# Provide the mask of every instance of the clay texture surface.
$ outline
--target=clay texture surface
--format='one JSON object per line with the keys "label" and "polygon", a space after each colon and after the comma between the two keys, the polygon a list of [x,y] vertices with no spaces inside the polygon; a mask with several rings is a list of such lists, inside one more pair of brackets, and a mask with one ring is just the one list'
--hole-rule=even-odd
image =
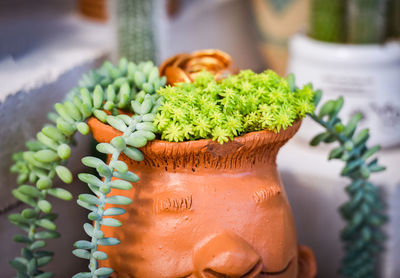
{"label": "clay texture surface", "polygon": [[[307,247],[298,247],[294,222],[289,204],[276,167],[275,160],[280,147],[288,141],[300,127],[299,121],[295,125],[277,134],[269,131],[253,132],[237,138],[223,145],[210,140],[201,140],[177,143],[154,140],[141,149],[145,157],[144,161],[138,163],[123,156],[130,170],[139,175],[140,181],[134,184],[134,188],[127,192],[113,189],[111,195],[126,195],[134,201],[127,209],[128,213],[119,217],[124,226],[116,228],[101,227],[107,237],[112,236],[120,239],[122,243],[116,246],[100,248],[109,255],[109,259],[102,262],[103,266],[110,266],[115,270],[114,277],[125,278],[134,277],[147,278],[166,277],[170,278],[197,277],[209,278],[228,277],[314,277],[316,268],[312,252]],[[100,142],[108,142],[120,132],[92,117],[88,122],[96,140]]]}

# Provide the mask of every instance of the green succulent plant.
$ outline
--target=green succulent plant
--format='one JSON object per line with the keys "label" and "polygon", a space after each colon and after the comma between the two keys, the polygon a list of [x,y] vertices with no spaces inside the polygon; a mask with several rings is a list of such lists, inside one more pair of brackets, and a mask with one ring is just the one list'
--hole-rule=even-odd
{"label": "green succulent plant", "polygon": [[[128,205],[133,201],[127,197],[118,195],[108,196],[112,188],[123,190],[132,189],[132,182],[137,182],[140,178],[134,173],[129,171],[127,164],[119,159],[122,153],[136,161],[142,161],[144,157],[139,148],[145,146],[147,142],[155,138],[155,129],[152,121],[161,101],[153,89],[145,89],[146,93],[142,99],[140,93],[126,99],[131,101],[131,111],[136,113],[132,116],[124,115],[103,115],[98,118],[124,134],[114,137],[110,143],[100,143],[95,147],[99,152],[112,155],[107,165],[101,159],[89,156],[82,159],[82,163],[88,167],[95,168],[99,176],[103,178],[103,181],[94,175],[82,172],[78,176],[81,181],[85,182],[94,194],[80,194],[78,201],[79,205],[91,211],[88,216],[89,220],[93,221],[94,225],[88,223],[84,224],[84,229],[92,241],[82,240],[78,241],[73,245],[77,248],[72,252],[78,257],[90,260],[89,268],[91,272],[79,273],[73,278],[100,277],[109,276],[114,270],[106,267],[98,268],[98,260],[106,260],[108,257],[106,253],[97,250],[98,245],[115,245],[121,242],[116,238],[106,237],[101,230],[101,226],[108,226],[117,227],[123,225],[119,220],[103,216],[113,216],[125,214],[124,208],[114,207],[105,209],[105,204]],[[96,95],[96,88],[93,97],[93,103],[103,103],[105,95],[100,89]],[[145,86],[141,79],[134,79],[133,86],[140,87]],[[154,67],[156,73],[158,79],[158,70]],[[113,176],[118,179],[112,181]],[[161,81],[157,79],[158,85]],[[155,84],[151,82],[146,84]],[[143,77],[147,76],[143,73]]]}
{"label": "green succulent plant", "polygon": [[207,72],[203,72],[197,75],[193,83],[181,83],[171,87],[162,88],[157,92],[166,99],[156,115],[154,122],[162,139],[177,142],[187,140],[206,139],[210,138],[222,144],[245,133],[266,129],[277,132],[290,126],[297,120],[314,110],[313,99],[313,92],[311,86],[306,86],[300,89],[292,90],[289,82],[272,71],[267,71],[257,74],[249,70],[245,70],[236,75],[230,76],[220,82],[215,81],[213,75]]}
{"label": "green succulent plant", "polygon": [[[344,242],[345,254],[339,271],[342,276],[350,278],[367,277],[376,277],[379,256],[383,249],[385,235],[381,226],[386,222],[387,218],[385,214],[383,201],[377,187],[369,179],[372,173],[384,171],[385,167],[380,165],[375,156],[381,146],[367,146],[369,135],[369,129],[357,130],[357,125],[362,118],[361,114],[355,114],[345,125],[340,118],[339,113],[344,103],[343,97],[336,100],[327,100],[316,113],[309,114],[313,120],[324,128],[324,132],[320,133],[311,140],[310,144],[315,147],[322,142],[327,143],[338,143],[337,147],[333,148],[329,155],[329,160],[336,159],[343,161],[345,165],[340,174],[349,178],[351,182],[345,189],[350,199],[339,208],[342,217],[347,223],[341,234],[341,238]],[[317,90],[314,99],[316,107],[321,99],[322,92]]]}
{"label": "green succulent plant", "polygon": [[[96,157],[86,157],[81,160],[86,166],[95,168],[102,181],[94,175],[82,173],[77,176],[85,182],[94,194],[81,194],[77,202],[81,206],[91,211],[87,217],[95,224],[85,223],[84,231],[91,237],[91,241],[81,240],[75,243],[76,248],[73,252],[76,256],[90,260],[89,268],[90,272],[77,274],[73,277],[107,277],[114,271],[109,268],[98,268],[97,261],[108,258],[105,253],[97,250],[97,245],[114,245],[119,243],[118,239],[105,237],[101,230],[101,225],[114,226],[121,226],[119,221],[108,216],[124,214],[123,208],[103,209],[106,203],[125,205],[132,201],[124,196],[107,196],[111,188],[128,189],[132,186],[130,182],[138,182],[138,177],[127,169],[127,165],[118,159],[122,152],[134,160],[143,160],[143,155],[137,148],[145,145],[147,141],[155,138],[152,120],[162,100],[154,91],[165,85],[165,77],[160,78],[158,68],[151,62],[136,64],[122,59],[117,67],[107,62],[98,70],[84,76],[78,87],[71,91],[64,102],[55,104],[56,113],[48,114],[55,124],[48,124],[37,135],[37,140],[27,142],[28,151],[13,155],[15,163],[10,170],[19,174],[17,180],[20,186],[12,191],[14,196],[31,207],[8,217],[10,221],[24,230],[26,234],[16,235],[13,240],[27,245],[21,250],[21,256],[14,259],[9,263],[16,269],[18,277],[41,278],[53,277],[52,273],[40,269],[51,261],[53,254],[42,249],[47,245],[44,240],[59,237],[54,220],[57,215],[52,212],[52,205],[45,197],[52,195],[64,200],[72,200],[72,195],[65,189],[53,187],[53,180],[56,175],[65,183],[72,183],[72,174],[64,165],[71,154],[70,146],[76,131],[86,136],[90,131],[86,121],[91,115],[124,133],[110,142],[97,144],[98,151],[112,155],[108,165]],[[120,109],[135,113],[134,116],[120,115]],[[118,177],[118,181],[111,181],[111,177]]]}

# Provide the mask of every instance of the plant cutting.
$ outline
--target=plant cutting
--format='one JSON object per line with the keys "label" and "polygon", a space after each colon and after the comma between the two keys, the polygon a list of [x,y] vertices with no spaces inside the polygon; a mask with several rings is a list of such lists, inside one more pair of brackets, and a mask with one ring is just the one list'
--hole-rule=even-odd
{"label": "plant cutting", "polygon": [[[314,86],[322,89],[326,97],[337,99],[344,94],[347,105],[341,109],[341,121],[356,122],[364,129],[362,136],[369,137],[370,132],[372,144],[380,144],[384,147],[393,147],[398,145],[400,134],[400,122],[398,117],[400,109],[400,99],[397,94],[392,94],[400,85],[398,77],[400,73],[400,44],[391,18],[399,11],[390,7],[394,7],[396,1],[387,0],[365,1],[335,1],[313,0],[310,7],[309,27],[306,34],[296,34],[290,41],[290,52],[289,71],[295,75],[299,85],[312,82]],[[357,241],[354,230],[350,229],[341,236],[345,242],[352,242],[345,247],[345,258],[341,264],[341,273],[346,277],[362,277],[376,273],[378,263],[371,258],[377,257],[371,247],[362,260],[360,253],[354,249]],[[305,125],[307,141],[316,132],[311,125]],[[362,160],[362,154],[351,163],[346,160],[347,154],[343,158],[349,165],[358,167]],[[365,193],[358,192],[357,197],[349,191],[354,204],[348,206],[352,208]],[[341,209],[341,214],[346,221],[350,221],[349,209],[345,208],[346,212]],[[354,177],[354,173],[348,174],[345,170],[343,175],[361,183],[360,177]],[[349,139],[348,134],[337,140],[344,150],[345,141]],[[328,129],[327,122],[322,122],[315,117],[311,118],[321,125]],[[376,212],[380,211],[382,204],[376,203]],[[365,238],[369,238],[369,229],[365,229]],[[365,175],[369,174],[365,165],[363,169]],[[325,135],[332,134],[333,126]],[[354,224],[359,220],[352,219]],[[351,147],[352,143],[348,143],[347,147]],[[357,149],[359,153],[363,146]],[[339,158],[344,154],[337,154]],[[358,246],[363,245],[358,241]],[[376,222],[381,223],[382,219]]]}
{"label": "plant cutting", "polygon": [[[85,134],[92,132],[97,142],[97,150],[108,155],[107,162],[95,157],[84,157],[82,163],[97,170],[97,175],[79,173],[78,178],[86,183],[93,194],[81,194],[76,203],[90,211],[84,229],[90,239],[77,241],[73,253],[79,257],[89,260],[89,272],[77,273],[74,277],[201,277],[221,277],[256,277],[273,274],[278,277],[314,277],[316,269],[315,262],[311,249],[297,244],[294,222],[285,192],[276,169],[275,159],[280,147],[293,137],[306,113],[321,121],[330,116],[327,127],[337,126],[340,105],[324,105],[318,117],[313,112],[321,93],[315,93],[310,85],[299,88],[295,87],[293,77],[282,78],[270,70],[259,74],[246,70],[217,81],[211,73],[199,71],[192,83],[184,82],[165,87],[167,79],[159,76],[159,70],[150,62],[135,64],[122,59],[116,67],[107,62],[98,70],[84,77],[78,88],[72,91],[64,102],[55,105],[57,114],[49,114],[55,125],[47,125],[38,133],[37,140],[27,143],[28,151],[15,155],[16,164],[11,169],[18,174],[19,187],[13,191],[15,197],[32,207],[10,217],[10,221],[22,228],[27,233],[15,236],[15,240],[25,244],[21,256],[11,261],[19,277],[52,277],[52,273],[44,272],[40,269],[51,260],[52,254],[43,250],[47,239],[58,237],[51,205],[45,198],[49,194],[67,200],[73,197],[64,189],[54,187],[52,180],[56,175],[65,182],[72,182],[72,173],[63,165],[72,152],[69,146],[75,131]],[[354,149],[364,146],[357,152],[346,148],[349,163],[360,154],[365,162],[372,153],[365,146],[365,137],[354,143]],[[358,162],[347,173],[366,168],[370,171],[379,170],[376,162],[369,165]],[[320,141],[331,142],[341,137],[335,133],[318,137]],[[360,188],[373,187],[364,174]],[[343,143],[352,140],[352,129]],[[365,224],[361,220],[355,231]]]}
{"label": "plant cutting", "polygon": [[[324,103],[319,112],[310,115],[313,120],[322,126],[325,130],[313,138],[309,144],[316,146],[322,142],[329,143],[335,142],[340,144],[329,153],[329,159],[339,159],[346,163],[341,172],[342,176],[350,178],[351,183],[345,188],[350,200],[339,208],[341,216],[347,223],[340,236],[344,243],[345,255],[342,261],[342,265],[339,271],[344,277],[358,277],[375,276],[379,255],[383,249],[383,243],[386,237],[382,230],[382,225],[388,220],[384,212],[384,204],[376,186],[369,179],[371,174],[385,170],[384,166],[380,165],[377,158],[372,158],[380,148],[379,144],[368,148],[367,143],[370,135],[368,127],[356,132],[358,122],[363,118],[360,113],[354,115],[345,126],[338,116],[345,100],[341,97],[336,100],[330,100]],[[316,102],[320,97],[320,90],[315,97]]]}

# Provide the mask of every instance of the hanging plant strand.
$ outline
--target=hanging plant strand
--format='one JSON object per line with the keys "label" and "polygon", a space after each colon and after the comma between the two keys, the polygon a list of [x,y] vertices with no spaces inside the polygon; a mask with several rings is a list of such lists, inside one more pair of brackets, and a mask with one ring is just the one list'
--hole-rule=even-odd
{"label": "hanging plant strand", "polygon": [[[101,230],[101,225],[116,227],[123,225],[120,221],[110,217],[104,218],[104,216],[112,216],[121,215],[125,213],[124,209],[116,207],[105,209],[105,204],[128,205],[133,201],[125,196],[120,196],[116,195],[107,197],[107,194],[111,192],[111,188],[124,190],[128,190],[132,188],[131,182],[137,182],[139,179],[136,174],[128,171],[128,167],[124,162],[119,160],[120,154],[123,153],[135,161],[142,161],[144,157],[142,153],[137,148],[145,146],[148,140],[153,140],[155,137],[152,121],[159,105],[154,105],[157,101],[150,94],[146,94],[142,103],[136,101],[132,101],[132,109],[136,114],[131,117],[126,115],[110,116],[106,116],[106,122],[119,131],[123,132],[123,134],[112,139],[110,143],[99,143],[96,148],[101,152],[112,156],[107,166],[102,160],[95,157],[86,157],[82,159],[83,164],[89,167],[95,168],[100,176],[104,178],[103,182],[94,175],[83,173],[79,174],[79,179],[87,183],[90,189],[96,195],[88,194],[80,194],[78,202],[79,205],[91,211],[88,216],[89,220],[93,221],[94,225],[88,223],[84,224],[84,229],[87,235],[91,237],[91,241],[83,240],[78,241],[73,245],[77,248],[72,252],[78,257],[90,260],[89,268],[91,272],[80,273],[76,274],[73,278],[100,277],[107,277],[112,274],[113,270],[106,267],[98,268],[98,260],[106,260],[108,257],[106,253],[97,250],[98,245],[115,245],[121,243],[118,239],[110,237],[106,237]],[[119,178],[112,181],[112,177]]]}
{"label": "hanging plant strand", "polygon": [[[384,212],[384,206],[377,188],[368,178],[373,173],[382,171],[386,168],[378,164],[378,159],[373,157],[380,148],[379,146],[367,147],[369,135],[368,129],[357,131],[357,125],[362,118],[361,114],[356,114],[344,125],[338,115],[343,105],[343,98],[341,97],[336,100],[329,100],[322,105],[318,113],[310,114],[311,118],[326,130],[312,139],[310,145],[315,146],[322,142],[329,143],[336,142],[340,144],[329,153],[329,160],[338,159],[345,162],[345,167],[341,170],[341,175],[350,178],[351,183],[345,188],[350,200],[340,207],[340,212],[343,218],[347,223],[341,234],[341,238],[344,242],[345,255],[339,272],[345,277],[351,278],[366,277],[376,277],[378,259],[381,252],[385,236],[382,230],[382,225],[388,220]],[[317,91],[314,98],[315,106],[317,106],[321,98],[321,91]]]}
{"label": "hanging plant strand", "polygon": [[[20,227],[26,233],[13,236],[16,242],[25,244],[21,251],[21,256],[15,258],[9,263],[17,272],[17,277],[42,278],[54,277],[52,272],[45,272],[40,269],[51,261],[54,253],[41,249],[46,246],[45,240],[59,237],[54,221],[57,216],[52,210],[52,205],[45,197],[51,195],[63,200],[72,200],[72,195],[67,190],[53,186],[53,180],[57,175],[64,183],[71,183],[73,179],[72,174],[68,168],[64,166],[71,154],[70,146],[76,131],[86,136],[91,131],[85,121],[93,115],[102,121],[112,123],[116,121],[121,122],[121,118],[127,120],[123,115],[115,116],[108,115],[103,110],[109,111],[112,115],[119,115],[118,109],[123,109],[129,112],[135,112],[131,107],[131,101],[135,101],[141,107],[143,103],[151,107],[154,114],[161,101],[155,94],[156,90],[165,85],[166,79],[159,76],[157,67],[151,62],[136,64],[129,62],[122,58],[117,68],[107,61],[100,69],[83,76],[78,87],[71,91],[64,102],[55,104],[56,113],[50,113],[49,118],[55,123],[46,125],[37,135],[37,140],[27,142],[28,151],[18,153],[13,156],[15,163],[10,170],[18,175],[17,181],[20,186],[12,191],[16,198],[29,206],[21,212],[9,215],[10,222]],[[103,165],[111,168],[99,167],[98,171],[104,170],[119,169],[124,166],[118,161],[114,161],[112,165]],[[140,116],[131,118],[137,122],[134,126],[129,119],[128,126],[132,124],[131,129],[135,127],[139,129],[136,124],[140,124],[149,127]],[[154,139],[147,131],[140,135],[148,140]],[[133,177],[128,173],[119,175],[126,180]],[[139,156],[138,152],[129,147],[122,151],[126,153],[130,150]],[[100,252],[92,255],[101,257]],[[108,182],[105,187],[112,186]],[[106,224],[113,220],[105,220]]]}

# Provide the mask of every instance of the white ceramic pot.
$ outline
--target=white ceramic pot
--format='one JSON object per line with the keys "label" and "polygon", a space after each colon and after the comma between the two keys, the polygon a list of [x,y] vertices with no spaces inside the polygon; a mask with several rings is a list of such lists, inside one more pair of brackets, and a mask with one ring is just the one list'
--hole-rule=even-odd
{"label": "white ceramic pot", "polygon": [[[370,127],[371,144],[379,143],[384,147],[400,146],[400,42],[391,42],[380,45],[357,45],[326,43],[311,39],[303,34],[297,34],[291,38],[289,45],[289,55],[288,72],[295,73],[297,86],[312,82],[315,88],[323,89],[324,95],[324,100],[337,97],[341,95],[345,97],[345,105],[341,113],[345,121],[356,112],[360,112],[364,115],[364,119],[360,125]],[[315,132],[306,127],[302,134],[309,140]]]}

